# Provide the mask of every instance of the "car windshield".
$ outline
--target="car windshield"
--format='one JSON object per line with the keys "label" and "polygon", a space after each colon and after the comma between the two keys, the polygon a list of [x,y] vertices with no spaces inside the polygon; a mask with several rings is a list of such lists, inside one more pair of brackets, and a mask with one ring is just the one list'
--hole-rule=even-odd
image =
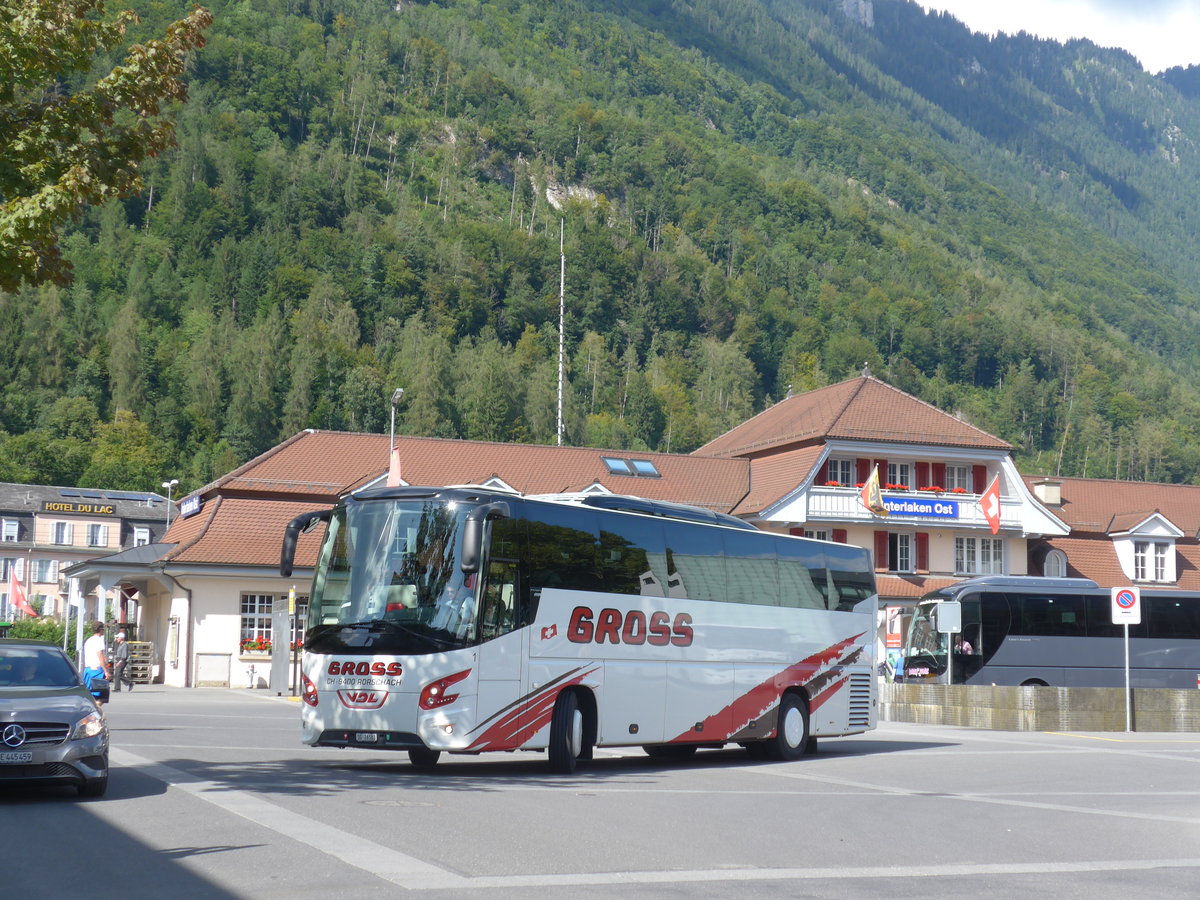
{"label": "car windshield", "polygon": [[75,687],[80,683],[74,668],[66,657],[57,649],[29,647],[0,648],[0,687],[55,688]]}

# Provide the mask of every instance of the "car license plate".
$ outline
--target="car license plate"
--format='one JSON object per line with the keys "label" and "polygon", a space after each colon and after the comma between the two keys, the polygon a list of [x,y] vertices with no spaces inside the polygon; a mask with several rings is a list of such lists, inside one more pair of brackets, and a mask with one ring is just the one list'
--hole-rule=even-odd
{"label": "car license plate", "polygon": [[33,755],[32,751],[0,751],[0,764],[9,763],[30,763],[33,759]]}
{"label": "car license plate", "polygon": [[374,733],[355,733],[355,741],[359,743],[373,743],[378,741],[378,735]]}

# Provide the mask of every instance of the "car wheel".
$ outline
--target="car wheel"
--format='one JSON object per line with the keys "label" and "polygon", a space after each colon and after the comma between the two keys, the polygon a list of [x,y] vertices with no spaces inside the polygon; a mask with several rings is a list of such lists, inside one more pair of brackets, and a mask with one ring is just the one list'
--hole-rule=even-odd
{"label": "car wheel", "polygon": [[107,773],[99,778],[85,780],[77,789],[81,797],[97,798],[103,796],[107,790],[108,777]]}

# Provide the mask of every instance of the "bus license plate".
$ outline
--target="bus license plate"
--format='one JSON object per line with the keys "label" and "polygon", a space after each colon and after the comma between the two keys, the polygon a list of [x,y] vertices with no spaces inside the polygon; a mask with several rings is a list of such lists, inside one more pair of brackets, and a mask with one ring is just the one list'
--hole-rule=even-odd
{"label": "bus license plate", "polygon": [[33,761],[33,751],[0,751],[0,764],[9,763],[28,763]]}
{"label": "bus license plate", "polygon": [[374,743],[378,741],[378,735],[374,733],[355,733],[355,741],[359,743]]}

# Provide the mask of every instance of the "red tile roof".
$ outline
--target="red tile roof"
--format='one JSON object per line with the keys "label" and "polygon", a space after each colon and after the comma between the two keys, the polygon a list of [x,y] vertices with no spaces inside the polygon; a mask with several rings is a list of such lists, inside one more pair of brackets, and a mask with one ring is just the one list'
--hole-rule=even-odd
{"label": "red tile roof", "polygon": [[895,600],[911,600],[918,599],[928,593],[959,582],[963,578],[888,574],[876,573],[877,592],[882,604]]}
{"label": "red tile roof", "polygon": [[799,445],[834,439],[877,442],[918,443],[933,446],[978,448],[1009,452],[1011,445],[904,392],[870,376],[862,377],[785,399],[695,451],[697,456],[753,456],[788,445]]}
{"label": "red tile roof", "polygon": [[[1158,511],[1191,538],[1200,532],[1200,486],[1076,478],[1054,478],[1061,483],[1062,506],[1048,508],[1071,527],[1073,535],[1083,532],[1107,532],[1136,524]],[[1044,477],[1022,476],[1030,488]]]}
{"label": "red tile roof", "polygon": [[815,445],[768,456],[755,458],[750,461],[751,481],[750,491],[732,511],[734,515],[755,516],[781,499],[806,481],[824,451],[824,445]]}
{"label": "red tile roof", "polygon": [[[304,431],[200,490],[200,512],[173,522],[166,539],[178,545],[167,556],[172,562],[277,566],[285,525],[299,513],[332,505],[340,495],[381,478],[387,469],[388,437],[384,435],[321,431]],[[525,494],[577,492],[599,483],[613,493],[679,502],[727,512],[745,496],[749,486],[750,462],[740,459],[717,459],[657,453],[479,442],[431,438],[397,437],[403,480],[414,485],[480,484],[494,478]],[[661,477],[612,475],[603,461],[604,456],[651,461]],[[297,552],[297,566],[311,565],[315,560],[318,538],[312,535],[302,536]]]}
{"label": "red tile roof", "polygon": [[[278,567],[285,528],[294,517],[304,512],[328,507],[327,503],[301,502],[234,497],[218,497],[205,504],[200,513],[181,522],[179,529],[173,522],[169,538],[177,544],[164,558],[169,562],[229,565],[249,565]],[[297,566],[313,566],[315,562],[323,530],[318,528],[298,539],[295,562]]]}

